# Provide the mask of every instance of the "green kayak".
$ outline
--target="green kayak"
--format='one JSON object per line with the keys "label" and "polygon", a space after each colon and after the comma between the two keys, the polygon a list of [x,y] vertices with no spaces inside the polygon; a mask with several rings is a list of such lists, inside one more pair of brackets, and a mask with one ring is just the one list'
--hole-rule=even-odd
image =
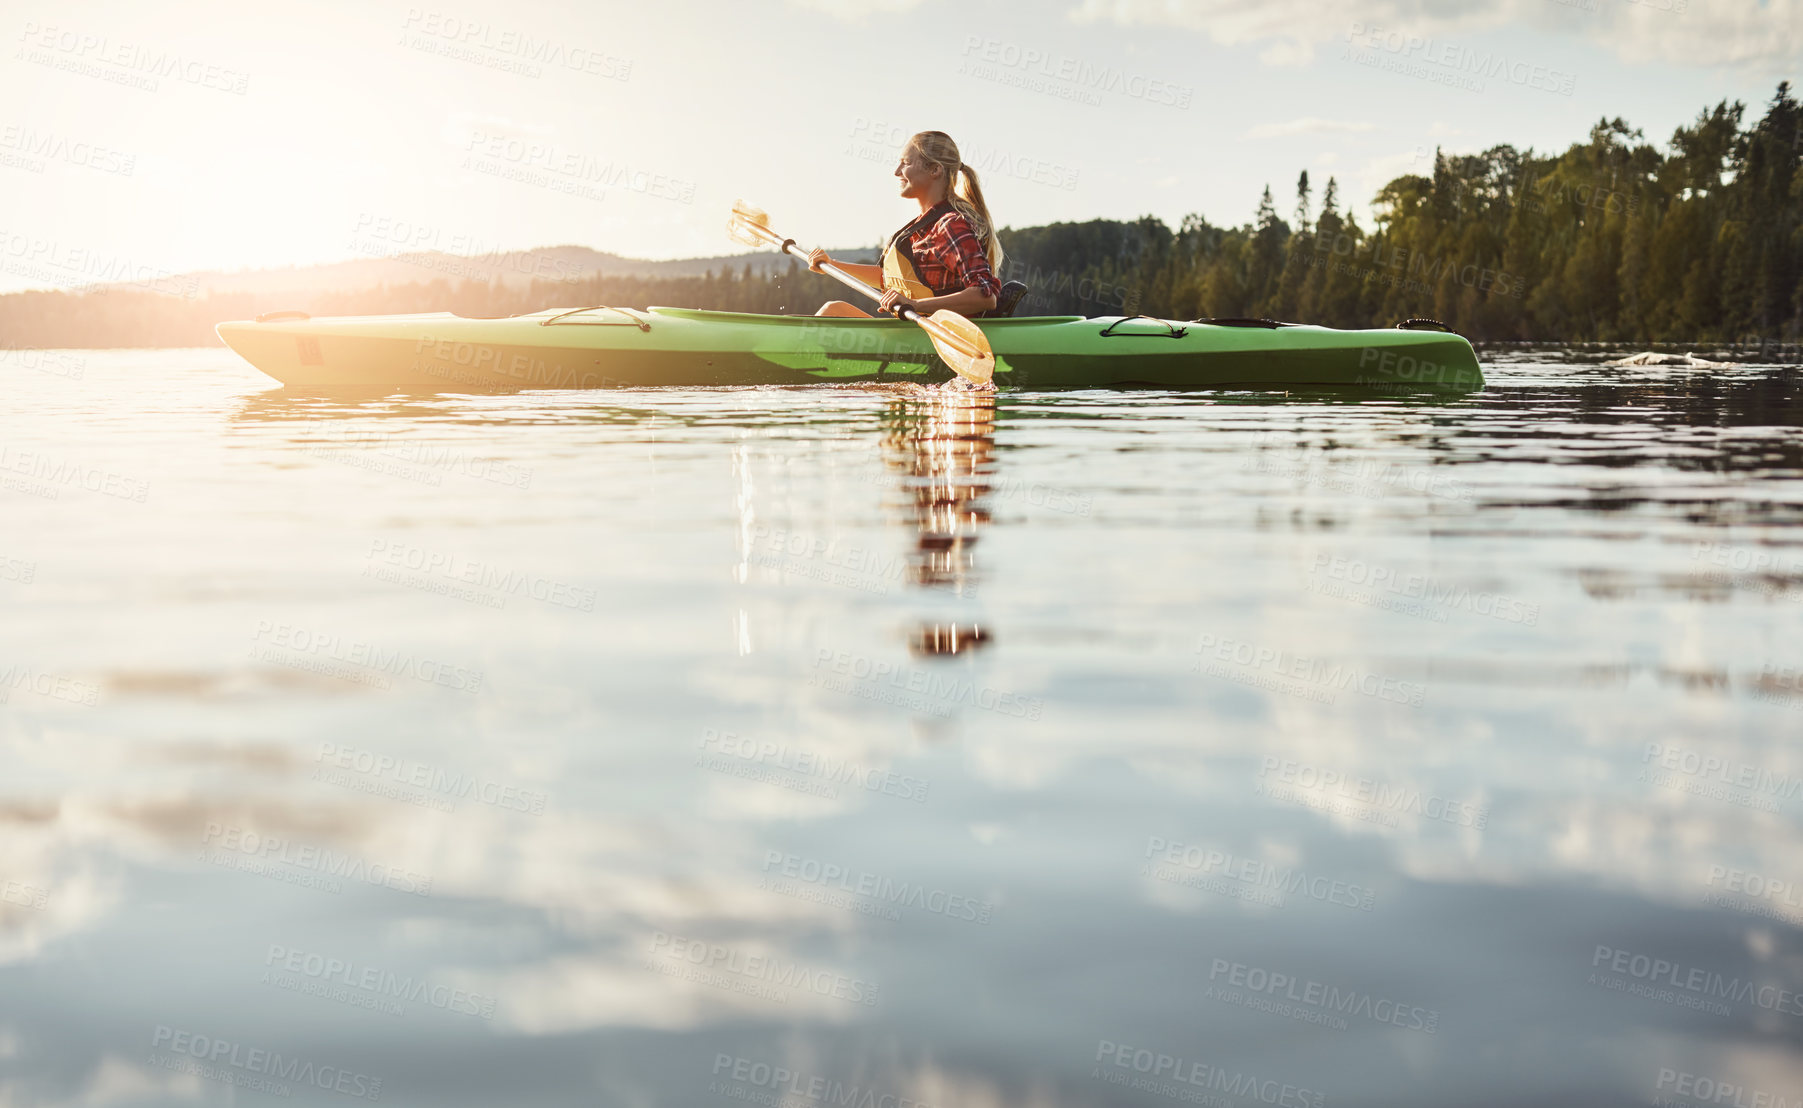
{"label": "green kayak", "polygon": [[[951,377],[919,326],[900,320],[776,316],[655,307],[647,310],[593,307],[491,319],[465,318],[449,313],[312,319],[300,312],[279,312],[216,327],[222,340],[259,370],[290,387],[327,390],[412,389],[465,392],[525,389],[672,386],[739,386],[942,381]],[[978,321],[995,350],[997,385],[1030,388],[1350,388],[1376,392],[1465,391],[1483,387],[1483,376],[1466,339],[1438,329],[1341,330],[1258,320],[1170,321],[1145,317],[1046,316]]]}

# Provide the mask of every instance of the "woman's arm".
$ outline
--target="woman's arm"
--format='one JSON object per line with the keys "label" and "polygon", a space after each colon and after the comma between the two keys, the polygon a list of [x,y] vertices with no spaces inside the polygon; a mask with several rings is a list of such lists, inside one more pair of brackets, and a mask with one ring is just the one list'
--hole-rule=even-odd
{"label": "woman's arm", "polygon": [[829,262],[864,283],[878,289],[882,289],[884,282],[883,272],[880,265],[870,265],[844,262],[833,259],[822,249],[816,249],[809,254],[810,269],[817,273],[821,272],[818,266],[823,263]]}
{"label": "woman's arm", "polygon": [[871,265],[833,261],[834,265],[865,283],[877,288],[881,288],[884,282],[883,270],[880,265]]}
{"label": "woman's arm", "polygon": [[892,312],[896,306],[912,305],[915,310],[925,315],[937,310],[948,309],[968,316],[988,311],[996,306],[997,298],[977,287],[970,287],[948,295],[922,298],[913,301],[892,290],[884,293],[881,309]]}

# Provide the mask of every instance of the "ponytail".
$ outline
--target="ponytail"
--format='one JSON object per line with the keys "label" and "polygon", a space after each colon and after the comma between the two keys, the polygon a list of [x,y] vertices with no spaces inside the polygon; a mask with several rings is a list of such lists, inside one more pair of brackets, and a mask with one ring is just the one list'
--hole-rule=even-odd
{"label": "ponytail", "polygon": [[971,224],[973,232],[981,244],[990,266],[999,281],[1005,256],[983,195],[976,171],[963,161],[953,140],[943,132],[930,131],[914,134],[906,146],[926,161],[941,166],[947,174],[946,200]]}
{"label": "ponytail", "polygon": [[974,233],[982,244],[992,270],[999,281],[1005,256],[984,198],[976,172],[968,163],[960,163],[962,183],[957,191],[948,189],[948,200],[971,223]]}

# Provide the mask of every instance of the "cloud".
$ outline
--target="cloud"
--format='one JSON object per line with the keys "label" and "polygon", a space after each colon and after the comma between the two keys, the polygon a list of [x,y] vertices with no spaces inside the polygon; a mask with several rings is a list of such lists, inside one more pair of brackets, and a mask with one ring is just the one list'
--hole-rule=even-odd
{"label": "cloud", "polygon": [[[1082,0],[1070,14],[1077,22],[1113,22],[1125,25],[1159,26],[1205,32],[1213,42],[1228,46],[1264,44],[1259,60],[1273,66],[1299,66],[1313,61],[1316,47],[1335,38],[1345,39],[1355,23],[1362,26],[1408,27],[1411,31],[1500,23],[1501,19],[1469,12],[1443,16],[1436,10],[1446,5],[1430,0],[1275,0],[1251,6],[1236,0]],[[1488,11],[1520,3],[1524,0],[1501,0]]]}
{"label": "cloud", "polygon": [[1318,133],[1364,133],[1376,130],[1375,124],[1362,121],[1342,121],[1309,117],[1284,122],[1258,125],[1247,132],[1246,138],[1269,138]]}
{"label": "cloud", "polygon": [[[1222,46],[1260,46],[1259,60],[1270,66],[1299,66],[1313,61],[1317,48],[1335,41],[1350,43],[1353,32],[1380,28],[1422,38],[1519,26],[1568,34],[1607,48],[1626,61],[1640,63],[1670,62],[1690,66],[1760,66],[1777,70],[1803,62],[1803,0],[1711,0],[1704,4],[1681,0],[1579,0],[1568,5],[1541,0],[1500,0],[1471,8],[1436,0],[1271,0],[1259,5],[1245,5],[1238,0],[1081,0],[1069,13],[1075,21],[1175,28],[1200,32]],[[1457,46],[1473,50],[1476,44],[1461,42]]]}
{"label": "cloud", "polygon": [[822,13],[845,22],[859,23],[874,15],[891,15],[909,11],[920,6],[925,0],[788,0],[788,6]]}

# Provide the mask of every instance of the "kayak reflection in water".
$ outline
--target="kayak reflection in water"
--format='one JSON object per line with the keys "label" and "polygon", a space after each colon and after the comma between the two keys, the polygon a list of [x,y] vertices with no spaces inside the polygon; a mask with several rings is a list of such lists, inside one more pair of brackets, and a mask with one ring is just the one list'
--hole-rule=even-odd
{"label": "kayak reflection in water", "polygon": [[[894,175],[900,180],[900,196],[917,200],[921,214],[890,237],[879,266],[836,262],[821,248],[809,253],[810,267],[818,274],[821,265],[830,262],[873,287],[883,289],[879,310],[893,314],[905,307],[924,315],[944,308],[972,318],[994,309],[1002,286],[995,274],[1002,268],[1003,254],[974,169],[963,161],[953,140],[941,131],[914,134],[904,148]],[[817,311],[821,316],[868,317],[868,313],[844,301],[832,300]]]}
{"label": "kayak reflection in water", "polygon": [[[967,601],[974,597],[978,577],[973,557],[980,530],[991,521],[988,506],[994,462],[995,396],[986,392],[939,392],[935,390],[897,402],[884,413],[883,460],[903,491],[918,538],[908,560],[909,582],[920,587],[946,590]],[[967,652],[990,641],[990,631],[973,618],[961,614],[956,618],[921,622],[910,634],[910,650],[917,655],[947,655]]]}

